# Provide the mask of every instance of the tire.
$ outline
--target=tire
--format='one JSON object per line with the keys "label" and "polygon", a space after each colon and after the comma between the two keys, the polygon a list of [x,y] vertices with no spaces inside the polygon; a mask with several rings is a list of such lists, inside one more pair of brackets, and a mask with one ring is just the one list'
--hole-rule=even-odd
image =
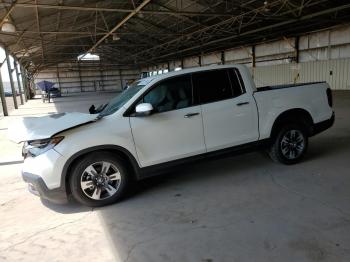
{"label": "tire", "polygon": [[71,191],[74,198],[79,202],[84,205],[92,207],[98,207],[112,204],[120,200],[123,196],[129,183],[129,176],[126,168],[121,159],[113,154],[106,152],[97,152],[86,155],[73,166],[71,176],[69,182]]}
{"label": "tire", "polygon": [[308,144],[308,137],[306,129],[302,124],[294,123],[290,124],[286,124],[282,126],[279,131],[275,136],[271,146],[268,152],[272,160],[276,162],[282,163],[288,165],[299,163],[305,154],[307,150]]}

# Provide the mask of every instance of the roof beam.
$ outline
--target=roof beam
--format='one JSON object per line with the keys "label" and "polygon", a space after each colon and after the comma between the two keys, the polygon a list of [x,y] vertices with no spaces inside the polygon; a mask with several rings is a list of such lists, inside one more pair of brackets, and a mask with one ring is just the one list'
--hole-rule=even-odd
{"label": "roof beam", "polygon": [[[61,22],[61,11],[60,9],[57,13],[56,27],[56,31],[59,31],[60,26]],[[57,42],[57,34],[55,37],[55,42]]]}
{"label": "roof beam", "polygon": [[[121,44],[107,43],[103,45],[105,46],[120,47],[132,47],[136,46],[143,47],[148,46],[150,45],[142,44]],[[50,46],[55,47],[87,47],[92,46],[88,44],[50,44]]]}
{"label": "roof beam", "polygon": [[[41,52],[43,63],[45,59],[44,54],[44,47],[41,33],[40,30],[41,32],[40,21],[38,7],[36,6],[35,10],[37,25],[37,30],[40,36],[41,44]],[[37,0],[35,0],[36,5],[37,4]]]}
{"label": "roof beam", "polygon": [[[350,4],[340,6],[336,7],[327,9],[296,18],[295,18],[285,21],[271,25],[254,29],[240,34],[238,35],[229,36],[224,38],[214,40],[201,44],[202,45],[193,46],[181,50],[182,53],[185,52],[206,46],[219,43],[220,42],[231,40],[240,37],[254,33],[256,33],[281,26],[284,26],[295,22],[302,21],[323,15],[339,11],[340,10],[350,9]],[[173,52],[157,57],[158,58],[162,58],[170,56],[176,54],[180,53],[177,51],[178,52]]]}
{"label": "roof beam", "polygon": [[298,14],[299,18],[300,17],[304,8],[305,0],[301,0],[300,7]]}
{"label": "roof beam", "polygon": [[[234,36],[238,36],[240,35],[233,31],[238,29],[232,25],[238,22],[244,17],[250,17],[250,16],[254,17],[265,8],[265,6],[261,6],[246,12],[240,14],[236,16],[216,24],[199,29],[200,30],[193,31],[187,34],[184,34],[182,38],[174,38],[174,39],[157,46],[155,46],[147,50],[147,49],[136,53],[132,56],[138,56],[142,54],[148,53],[153,50],[158,50],[162,48],[167,48],[168,50],[170,45],[176,45],[180,41],[186,38],[193,38],[193,34],[203,38],[203,34],[209,32],[212,34],[213,31],[217,31],[217,28],[222,27],[229,26],[232,30]],[[276,7],[276,8],[280,7],[283,2],[282,0],[277,0],[269,3],[269,7]],[[320,0],[318,1],[310,2],[309,6],[316,5],[327,0]],[[251,17],[248,23],[247,21],[244,25],[240,25],[241,28],[250,25],[254,25],[251,22],[252,18]],[[198,49],[198,45],[193,45],[189,48],[182,49],[180,51],[177,47],[178,53],[180,53],[189,49],[194,49],[191,47],[196,46]],[[203,44],[199,45],[199,49],[207,45],[209,41],[206,40]],[[290,13],[291,11],[289,10],[279,14],[281,15],[285,15]],[[213,40],[219,42],[222,40],[227,38],[220,38],[217,40]]]}
{"label": "roof beam", "polygon": [[[224,25],[230,22],[232,23],[237,21],[241,18],[247,15],[255,14],[264,9],[266,7],[264,6],[260,6],[253,10],[248,11],[243,13],[241,13],[228,19],[218,23],[208,26],[199,29],[186,34],[182,35],[182,38],[189,37],[197,33],[202,33],[207,31],[212,28],[216,28],[221,25]],[[176,38],[169,41],[153,47],[149,49],[149,50],[144,50],[140,52],[134,54],[133,56],[137,56],[139,55],[147,52],[151,49],[155,50],[159,48],[173,43],[177,43],[177,42],[182,39]],[[280,0],[273,1],[275,2],[270,3],[270,6],[277,6],[280,2]]]}
{"label": "roof beam", "polygon": [[137,8],[130,13],[121,21],[113,28],[106,34],[95,43],[87,52],[88,53],[95,50],[95,48],[99,46],[104,40],[112,34],[124,24],[135,15],[152,0],[144,0]]}
{"label": "roof beam", "polygon": [[[156,5],[169,11],[174,13],[173,15],[178,18],[182,20],[187,21],[197,26],[204,26],[203,24],[195,20],[197,19],[190,17],[189,17],[183,14],[177,13],[176,14],[177,10],[176,9],[170,8],[165,5],[157,3],[155,3]],[[186,7],[192,6],[192,4],[191,4]],[[206,11],[206,8],[205,10],[202,11]]]}
{"label": "roof beam", "polygon": [[7,11],[5,15],[2,19],[0,23],[0,27],[3,25],[6,20],[10,15],[13,10],[14,10],[16,3],[16,1],[14,1],[10,6],[10,7]]}
{"label": "roof beam", "polygon": [[[16,31],[21,34],[27,33],[33,35],[38,34],[43,35],[47,34],[48,35],[73,35],[78,37],[79,35],[82,36],[90,36],[93,34],[100,35],[104,35],[107,33],[105,32],[99,32],[93,33],[95,32],[81,31],[39,31],[41,32],[36,31],[32,31],[26,30],[28,31]],[[169,33],[148,32],[141,32],[143,33],[137,32],[121,32],[116,34],[121,35],[144,35],[165,36],[180,36],[184,35],[180,33],[173,33],[169,32]],[[17,36],[17,35],[13,33],[1,32],[0,33],[1,34],[13,36]],[[28,38],[32,38],[30,37],[25,37]]]}
{"label": "roof beam", "polygon": [[[35,7],[36,8],[63,10],[89,11],[97,12],[95,11],[109,12],[130,13],[134,11],[133,9],[110,8],[98,7],[75,6],[61,5],[40,4],[34,3],[17,3],[15,7],[31,8]],[[143,10],[139,12],[145,14],[169,15],[175,15],[198,16],[216,16],[214,17],[221,16],[225,16],[227,17],[234,15],[230,13],[228,13],[197,12],[177,11],[173,10],[173,11],[167,10],[169,11],[163,10],[165,11],[155,10]],[[10,6],[10,3],[0,3],[0,6]]]}
{"label": "roof beam", "polygon": [[[16,24],[12,16],[11,15],[12,10],[10,13],[11,5],[10,8],[7,8],[5,5],[6,14],[5,16],[9,18],[13,23],[16,27]],[[22,41],[20,42],[22,43],[20,43],[22,47],[26,50],[28,50],[28,49],[24,40]],[[16,33],[15,32],[15,36],[18,38],[20,38],[20,34]],[[4,0],[0,0],[0,5],[5,3]],[[7,33],[0,30],[0,34],[5,34]]]}

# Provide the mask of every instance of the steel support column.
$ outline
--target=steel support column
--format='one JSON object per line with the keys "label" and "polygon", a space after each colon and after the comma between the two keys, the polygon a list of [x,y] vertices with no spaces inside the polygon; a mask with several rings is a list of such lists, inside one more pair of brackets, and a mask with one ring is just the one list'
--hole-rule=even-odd
{"label": "steel support column", "polygon": [[252,48],[252,67],[255,68],[256,66],[256,56],[255,49],[255,45],[253,45]]}
{"label": "steel support column", "polygon": [[81,75],[80,62],[78,62],[77,66],[78,64],[78,72],[80,87],[80,91],[83,92],[82,79]]}
{"label": "steel support column", "polygon": [[60,81],[60,77],[59,73],[58,66],[56,66],[56,72],[59,88],[59,89],[62,94],[61,82]]}
{"label": "steel support column", "polygon": [[23,66],[21,64],[20,70],[21,68],[21,74],[23,86],[24,95],[25,99],[25,102],[27,102],[27,101],[30,97],[30,95],[28,89],[26,76],[26,72]]}
{"label": "steel support column", "polygon": [[122,92],[124,88],[123,84],[122,71],[123,70],[119,69],[119,73],[121,86],[121,87]]}
{"label": "steel support column", "polygon": [[99,69],[100,75],[100,84],[102,84],[102,88],[99,90],[104,91],[104,79],[102,70],[101,61],[100,59],[99,63],[100,63]]}
{"label": "steel support column", "polygon": [[299,42],[300,38],[301,37],[297,36],[295,38],[295,59],[296,63],[299,63],[300,52],[299,49]]}
{"label": "steel support column", "polygon": [[225,63],[225,51],[221,51],[221,62],[223,66]]}
{"label": "steel support column", "polygon": [[19,75],[20,73],[18,71],[18,66],[17,68],[18,64],[17,62],[14,58],[14,66],[16,74],[16,75],[18,86],[19,91],[20,95],[20,102],[22,106],[24,104],[22,94],[23,96],[22,89]]}
{"label": "steel support column", "polygon": [[5,49],[6,57],[6,59],[8,70],[10,82],[14,104],[15,109],[18,109],[16,90],[15,89],[12,74],[12,70],[10,60],[9,54],[7,49]]}
{"label": "steel support column", "polygon": [[[2,104],[3,112],[4,116],[8,116],[8,112],[7,107],[6,98],[4,93],[3,82],[2,83],[1,69],[0,72],[0,96]],[[2,64],[0,64],[0,68],[1,68]]]}

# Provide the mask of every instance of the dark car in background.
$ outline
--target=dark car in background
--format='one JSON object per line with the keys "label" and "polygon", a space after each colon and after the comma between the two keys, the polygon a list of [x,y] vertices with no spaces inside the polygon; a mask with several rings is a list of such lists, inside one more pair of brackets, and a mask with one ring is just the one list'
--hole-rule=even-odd
{"label": "dark car in background", "polygon": [[[12,97],[12,92],[10,91],[6,91],[4,92],[5,96],[6,97]],[[20,93],[16,90],[15,93],[17,97]]]}
{"label": "dark car in background", "polygon": [[55,97],[61,97],[61,91],[57,88],[51,88],[49,92],[50,92],[50,97],[54,98]]}
{"label": "dark car in background", "polygon": [[50,88],[48,92],[46,91],[42,91],[42,101],[45,102],[47,100],[49,103],[51,98],[61,97],[61,91],[57,88],[51,87],[53,88]]}

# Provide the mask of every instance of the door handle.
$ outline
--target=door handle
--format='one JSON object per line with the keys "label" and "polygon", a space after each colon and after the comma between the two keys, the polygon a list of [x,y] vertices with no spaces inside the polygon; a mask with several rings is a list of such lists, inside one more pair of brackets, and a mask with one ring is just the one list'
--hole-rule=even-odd
{"label": "door handle", "polygon": [[183,116],[186,118],[189,118],[196,115],[199,115],[199,113],[189,113]]}
{"label": "door handle", "polygon": [[235,105],[240,106],[245,105],[250,103],[247,101],[245,102],[240,102]]}

